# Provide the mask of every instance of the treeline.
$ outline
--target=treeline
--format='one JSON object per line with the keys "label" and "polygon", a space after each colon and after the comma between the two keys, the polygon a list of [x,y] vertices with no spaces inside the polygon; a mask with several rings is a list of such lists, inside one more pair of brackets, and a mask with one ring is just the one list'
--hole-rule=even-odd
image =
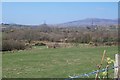
{"label": "treeline", "polygon": [[[16,49],[18,50],[21,49],[25,49],[26,47],[26,43],[32,44],[30,43],[33,41],[40,41],[57,42],[74,43],[87,43],[87,44],[92,42],[93,43],[98,43],[102,44],[110,42],[114,42],[114,43],[118,41],[118,36],[117,29],[115,29],[108,27],[107,28],[103,27],[102,26],[98,28],[99,27],[89,27],[91,28],[85,27],[63,27],[65,28],[53,27],[46,25],[48,24],[43,24],[43,25],[36,27],[4,27],[7,25],[3,25],[2,34],[3,35],[2,40],[3,40],[2,44],[3,48],[2,50],[4,51]],[[10,46],[9,48],[7,47]]]}

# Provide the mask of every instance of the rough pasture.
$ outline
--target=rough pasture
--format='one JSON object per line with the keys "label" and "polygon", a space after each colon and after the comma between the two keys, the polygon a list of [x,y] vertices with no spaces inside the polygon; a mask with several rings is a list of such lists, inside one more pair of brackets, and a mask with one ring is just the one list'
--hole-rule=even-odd
{"label": "rough pasture", "polygon": [[113,59],[114,59],[114,54],[118,52],[117,47],[113,46],[109,47],[102,47],[104,46],[98,47],[88,47],[83,46],[79,47],[63,48],[55,48],[57,49],[50,48],[45,47],[47,46],[42,47],[36,46],[30,50],[17,51],[13,53],[9,52],[3,52],[7,54],[3,54],[3,73],[2,77],[13,78],[47,78],[47,77],[51,78],[55,77],[60,78],[66,78],[70,75],[79,74],[90,72],[97,69],[97,64],[99,64],[101,59],[102,54],[105,48],[106,52],[107,50],[107,55]]}

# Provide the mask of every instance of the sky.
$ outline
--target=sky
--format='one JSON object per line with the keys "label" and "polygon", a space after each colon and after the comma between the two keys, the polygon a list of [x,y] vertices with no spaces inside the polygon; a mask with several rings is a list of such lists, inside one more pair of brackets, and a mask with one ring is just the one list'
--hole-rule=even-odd
{"label": "sky", "polygon": [[72,21],[79,20],[87,18],[96,18],[113,19],[117,19],[118,17],[118,3],[116,2],[2,2],[2,22],[5,23],[10,23],[23,24],[27,24],[38,25],[44,23],[44,21],[49,24],[55,24],[67,22]]}
{"label": "sky", "polygon": [[0,0],[3,2],[119,2],[119,0]]}

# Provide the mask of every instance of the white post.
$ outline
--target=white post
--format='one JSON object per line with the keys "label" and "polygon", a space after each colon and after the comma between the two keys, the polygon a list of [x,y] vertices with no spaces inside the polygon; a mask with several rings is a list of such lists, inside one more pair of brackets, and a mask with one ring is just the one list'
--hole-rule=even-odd
{"label": "white post", "polygon": [[114,69],[114,76],[115,80],[120,80],[120,66],[119,68],[120,62],[120,54],[115,54],[115,61],[114,66],[116,67],[118,67]]}

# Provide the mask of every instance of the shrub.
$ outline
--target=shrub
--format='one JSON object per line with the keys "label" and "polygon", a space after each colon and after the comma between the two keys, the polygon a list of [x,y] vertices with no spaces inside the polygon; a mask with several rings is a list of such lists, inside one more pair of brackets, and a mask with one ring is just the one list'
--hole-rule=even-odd
{"label": "shrub", "polygon": [[35,46],[45,46],[47,44],[41,43],[36,43]]}
{"label": "shrub", "polygon": [[22,42],[17,41],[13,40],[3,40],[2,43],[2,51],[6,51],[19,50],[24,50],[26,47],[24,43]]}
{"label": "shrub", "polygon": [[0,51],[2,51],[2,43],[0,43]]}

